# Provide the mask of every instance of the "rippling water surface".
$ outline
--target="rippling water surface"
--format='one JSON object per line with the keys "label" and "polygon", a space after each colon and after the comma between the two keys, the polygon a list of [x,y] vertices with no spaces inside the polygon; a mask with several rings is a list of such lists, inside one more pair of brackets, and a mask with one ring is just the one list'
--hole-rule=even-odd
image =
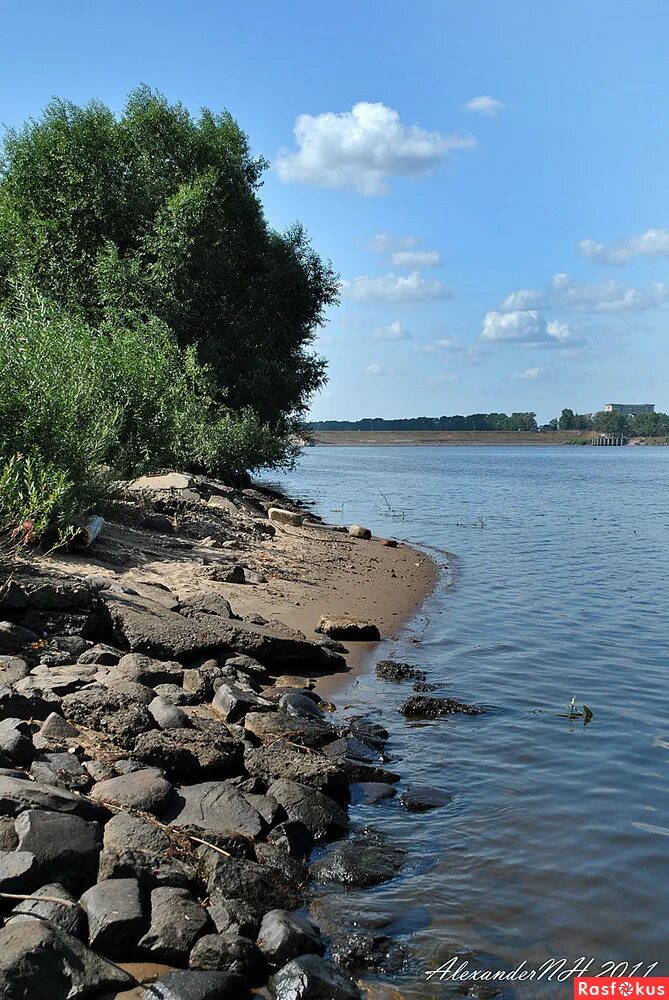
{"label": "rippling water surface", "polygon": [[[492,706],[489,714],[411,725],[396,710],[408,691],[366,674],[340,693],[339,703],[364,708],[390,729],[393,767],[402,774],[402,784],[429,783],[454,793],[451,805],[422,815],[405,813],[396,800],[352,810],[357,822],[373,824],[409,847],[412,861],[399,878],[375,890],[349,894],[350,905],[389,915],[392,931],[408,943],[416,959],[404,976],[378,981],[378,996],[435,997],[451,995],[448,983],[425,982],[425,973],[459,951],[470,954],[470,967],[512,968],[525,958],[531,967],[556,957],[594,957],[593,972],[604,962],[659,963],[655,975],[669,975],[669,548],[669,448],[565,448],[320,447],[306,450],[296,470],[280,478],[282,489],[317,502],[317,511],[328,520],[351,521],[449,553],[439,586],[401,639],[380,651],[422,666],[451,696]],[[541,982],[504,987],[507,997],[571,996],[571,985]],[[595,712],[590,725],[557,717],[573,694]],[[390,519],[383,495],[404,520]]]}

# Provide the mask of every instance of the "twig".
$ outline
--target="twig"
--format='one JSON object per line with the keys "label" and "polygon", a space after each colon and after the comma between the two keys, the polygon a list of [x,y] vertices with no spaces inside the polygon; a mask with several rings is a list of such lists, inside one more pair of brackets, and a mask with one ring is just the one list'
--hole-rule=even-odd
{"label": "twig", "polygon": [[121,804],[114,800],[108,800],[96,799],[95,801],[99,802],[113,810],[130,813],[139,817],[153,824],[165,831],[171,839],[176,840],[181,837],[209,848],[229,858],[233,855],[217,846],[205,840],[187,832],[182,829],[175,830],[174,828],[157,820],[154,816],[144,811]]}
{"label": "twig", "polygon": [[48,902],[60,904],[71,907],[77,906],[76,901],[68,900],[59,897],[43,895],[43,896],[30,895],[14,893],[0,892],[0,898],[28,901],[33,900],[40,902]]}

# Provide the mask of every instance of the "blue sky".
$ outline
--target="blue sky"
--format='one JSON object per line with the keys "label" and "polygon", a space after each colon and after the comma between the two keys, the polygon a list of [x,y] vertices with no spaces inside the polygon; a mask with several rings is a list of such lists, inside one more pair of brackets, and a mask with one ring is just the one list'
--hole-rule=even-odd
{"label": "blue sky", "polygon": [[534,408],[543,421],[568,405],[581,412],[599,409],[606,401],[651,401],[669,411],[667,329],[669,298],[669,77],[666,57],[669,5],[661,0],[563,0],[557,5],[528,0],[356,0],[325,5],[287,0],[104,3],[30,0],[24,4],[2,2],[3,59],[0,65],[0,123],[12,126],[37,113],[53,94],[81,102],[95,96],[119,110],[129,89],[143,81],[196,111],[202,106],[230,110],[271,165],[262,194],[268,218],[280,229],[299,219],[342,276],[342,301],[316,345],[330,361],[330,383],[312,404],[314,419],[431,415]]}

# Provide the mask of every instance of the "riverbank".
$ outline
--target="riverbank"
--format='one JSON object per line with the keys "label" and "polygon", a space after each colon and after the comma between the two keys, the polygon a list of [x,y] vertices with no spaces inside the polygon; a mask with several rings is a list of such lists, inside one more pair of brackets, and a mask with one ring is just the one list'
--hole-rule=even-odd
{"label": "riverbank", "polygon": [[[271,975],[278,1000],[300,975],[343,998],[360,995],[346,970],[321,960],[329,941],[294,912],[303,904],[312,844],[339,838],[348,830],[347,804],[354,784],[392,785],[398,777],[382,767],[385,731],[363,719],[335,725],[327,719],[331,708],[314,689],[318,679],[355,670],[373,642],[355,640],[357,626],[388,639],[396,634],[435,584],[437,568],[425,554],[387,539],[353,537],[343,529],[328,528],[286,498],[265,489],[233,490],[211,480],[173,476],[145,479],[112,505],[100,536],[87,548],[7,565],[9,578],[0,594],[0,729],[0,886],[3,897],[0,972],[8,998],[16,988],[39,991],[42,949],[64,959],[67,990],[78,976],[92,995],[141,996],[135,977],[188,967],[188,989],[194,990],[198,976],[216,974],[231,996],[245,997]],[[159,997],[169,985],[164,976],[151,995]],[[42,896],[20,903],[11,896]]]}
{"label": "riverbank", "polygon": [[319,431],[312,434],[316,446],[494,446],[526,446],[566,445],[585,438],[590,439],[595,432],[571,431],[524,432],[486,431],[326,431]]}

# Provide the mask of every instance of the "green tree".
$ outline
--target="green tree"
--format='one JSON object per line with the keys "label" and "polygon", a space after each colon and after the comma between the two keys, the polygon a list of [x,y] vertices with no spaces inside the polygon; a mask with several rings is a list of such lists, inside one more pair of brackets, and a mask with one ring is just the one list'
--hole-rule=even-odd
{"label": "green tree", "polygon": [[570,430],[575,429],[575,415],[573,410],[569,408],[564,408],[561,413],[559,420],[559,430]]}
{"label": "green tree", "polygon": [[629,435],[631,431],[631,420],[627,415],[619,413],[604,411],[598,411],[593,418],[593,426],[596,431],[612,434],[618,434]]}

